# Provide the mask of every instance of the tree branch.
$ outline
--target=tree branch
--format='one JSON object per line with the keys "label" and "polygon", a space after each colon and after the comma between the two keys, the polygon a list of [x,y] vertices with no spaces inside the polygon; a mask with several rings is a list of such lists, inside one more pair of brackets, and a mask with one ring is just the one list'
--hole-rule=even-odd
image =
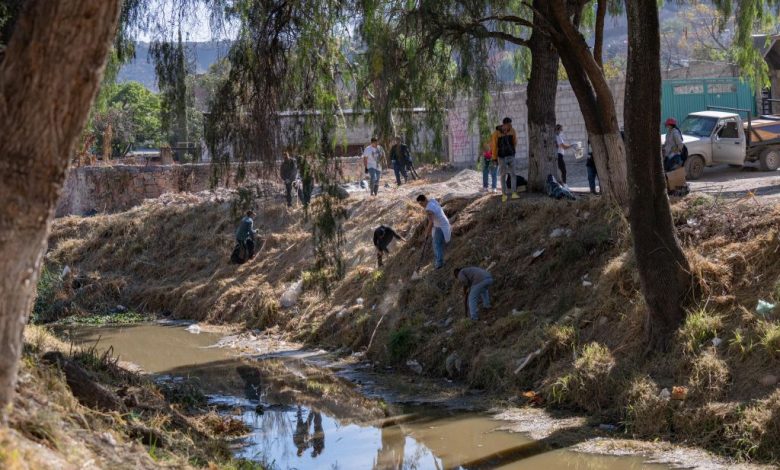
{"label": "tree branch", "polygon": [[603,50],[604,28],[605,17],[607,10],[607,4],[606,0],[598,0],[597,3],[596,22],[595,27],[595,40],[593,53],[596,63],[603,68]]}

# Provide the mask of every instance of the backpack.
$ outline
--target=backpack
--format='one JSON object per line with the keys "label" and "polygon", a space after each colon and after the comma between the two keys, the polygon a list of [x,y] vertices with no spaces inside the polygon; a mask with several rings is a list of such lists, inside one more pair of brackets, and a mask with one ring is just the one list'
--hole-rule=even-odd
{"label": "backpack", "polygon": [[515,148],[512,134],[503,134],[498,137],[497,142],[497,149],[498,157],[501,158],[513,156],[515,155]]}

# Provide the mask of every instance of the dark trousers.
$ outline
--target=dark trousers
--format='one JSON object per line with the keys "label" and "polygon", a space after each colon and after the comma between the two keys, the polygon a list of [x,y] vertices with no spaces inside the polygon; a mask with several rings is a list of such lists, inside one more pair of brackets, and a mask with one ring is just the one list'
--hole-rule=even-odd
{"label": "dark trousers", "polygon": [[561,182],[562,184],[566,184],[567,174],[566,166],[564,160],[564,156],[562,153],[558,153],[557,156],[558,167],[561,173]]}
{"label": "dark trousers", "polygon": [[598,175],[595,166],[586,165],[588,181],[590,190],[591,193],[596,194],[596,179]]}
{"label": "dark trousers", "polygon": [[284,182],[285,186],[285,194],[287,206],[290,207],[292,206],[293,194],[292,195],[293,186],[293,182],[291,181],[286,181]]}
{"label": "dark trousers", "polygon": [[408,182],[408,178],[405,166],[404,164],[396,160],[393,160],[392,163],[393,168],[397,184],[397,185],[401,186],[401,181],[400,176],[403,174],[404,182]]}

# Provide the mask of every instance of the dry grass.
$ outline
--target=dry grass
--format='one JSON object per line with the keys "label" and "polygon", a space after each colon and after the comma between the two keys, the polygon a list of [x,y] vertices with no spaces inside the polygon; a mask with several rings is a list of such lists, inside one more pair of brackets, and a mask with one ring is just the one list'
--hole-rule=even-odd
{"label": "dry grass", "polygon": [[[707,432],[698,442],[714,450],[743,449],[739,436],[754,435],[766,420],[755,415],[772,390],[757,384],[758,378],[777,369],[780,352],[780,309],[764,319],[753,312],[758,299],[780,302],[780,211],[771,205],[730,203],[693,195],[674,204],[672,213],[696,283],[696,303],[675,337],[675,350],[662,357],[644,355],[642,330],[646,314],[625,219],[601,198],[567,202],[531,195],[504,205],[496,197],[453,198],[442,205],[452,221],[454,236],[446,251],[447,270],[432,270],[430,246],[421,259],[424,240],[422,211],[407,194],[350,201],[350,218],[344,223],[347,274],[327,296],[315,288],[318,273],[312,272],[309,230],[298,214],[270,204],[257,209],[266,244],[255,261],[238,267],[227,264],[235,221],[230,215],[230,201],[189,201],[186,205],[150,203],[127,213],[83,219],[71,218],[56,221],[47,264],[60,267],[68,263],[91,289],[77,288],[66,298],[83,310],[119,302],[137,309],[214,322],[241,322],[258,327],[270,327],[318,345],[364,350],[379,322],[369,358],[382,364],[419,360],[427,374],[446,374],[445,358],[455,352],[464,361],[462,376],[472,384],[496,391],[541,390],[549,402],[625,419],[635,434],[693,436],[698,428]],[[451,268],[466,265],[489,267],[496,281],[491,288],[493,310],[481,312],[482,324],[464,322],[461,291],[452,278]],[[370,240],[373,228],[381,223],[393,226],[408,242],[394,242],[381,270],[374,269],[376,260]],[[307,287],[295,309],[279,309],[276,301],[288,284],[301,278]],[[691,391],[689,403],[672,409],[658,399],[659,390],[687,384]],[[716,399],[753,410],[736,433],[714,431],[716,424],[738,426],[734,408],[718,408]],[[549,343],[546,353],[515,377],[512,372],[528,354]],[[446,185],[417,187],[438,196],[450,191]],[[772,453],[755,450],[740,455],[766,457]],[[560,238],[549,236],[557,228],[571,231]],[[570,314],[576,309],[583,313],[572,320]],[[419,267],[421,279],[410,279]],[[712,339],[723,340],[714,351]]]}
{"label": "dry grass", "polygon": [[[9,469],[114,468],[156,469],[160,467],[226,469],[238,468],[240,463],[231,459],[226,438],[246,431],[229,418],[222,419],[206,409],[194,409],[186,416],[169,404],[151,380],[117,368],[115,361],[89,350],[73,350],[40,327],[28,327],[25,332],[25,351],[19,373],[19,384],[7,427],[0,429],[0,468]],[[98,379],[103,386],[117,393],[129,409],[127,413],[97,411],[82,405],[75,399],[59,369],[39,362],[40,355],[53,349],[68,355]],[[241,468],[262,468],[248,465]]]}

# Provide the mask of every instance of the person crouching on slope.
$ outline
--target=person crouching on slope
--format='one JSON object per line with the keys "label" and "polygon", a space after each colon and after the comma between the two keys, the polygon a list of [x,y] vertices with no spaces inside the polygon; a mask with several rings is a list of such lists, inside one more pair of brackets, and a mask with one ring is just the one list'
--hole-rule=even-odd
{"label": "person crouching on slope", "polygon": [[377,261],[378,267],[383,267],[383,253],[389,253],[388,248],[391,242],[396,238],[405,241],[405,239],[396,233],[392,228],[382,225],[381,225],[374,231],[373,238],[373,243],[377,250]]}

